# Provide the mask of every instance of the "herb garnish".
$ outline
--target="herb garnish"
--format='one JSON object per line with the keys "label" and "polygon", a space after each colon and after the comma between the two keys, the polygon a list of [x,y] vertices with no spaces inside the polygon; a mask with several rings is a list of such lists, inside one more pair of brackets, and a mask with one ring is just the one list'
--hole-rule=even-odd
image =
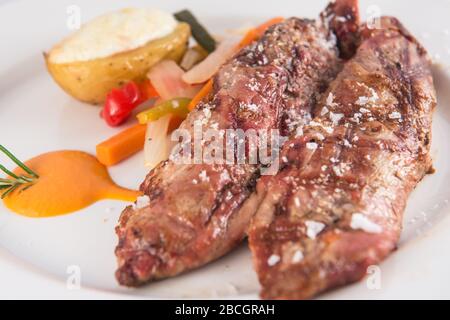
{"label": "herb garnish", "polygon": [[0,164],[0,170],[9,176],[8,178],[0,178],[0,192],[2,192],[1,199],[5,198],[9,194],[19,187],[23,186],[22,191],[32,186],[39,177],[37,173],[36,173],[28,167],[22,162],[18,159],[9,151],[2,145],[0,145],[0,151],[2,152],[16,164],[26,172],[26,174],[18,175],[9,170],[4,166]]}

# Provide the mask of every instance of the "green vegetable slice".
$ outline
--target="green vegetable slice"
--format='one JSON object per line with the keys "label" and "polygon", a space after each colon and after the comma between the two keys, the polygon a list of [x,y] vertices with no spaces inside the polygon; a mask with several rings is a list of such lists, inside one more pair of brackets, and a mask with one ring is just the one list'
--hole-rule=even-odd
{"label": "green vegetable slice", "polygon": [[187,114],[189,113],[188,106],[191,100],[187,98],[176,98],[164,102],[158,105],[140,113],[136,116],[140,124],[145,124],[152,121],[155,121],[166,115],[171,114],[176,115],[181,118],[186,118]]}
{"label": "green vegetable slice", "polygon": [[174,14],[174,15],[177,20],[181,22],[185,22],[189,24],[191,28],[192,34],[194,38],[198,43],[201,46],[208,52],[210,53],[214,51],[216,47],[216,42],[212,36],[208,32],[198,21],[192,13],[188,10],[183,10]]}

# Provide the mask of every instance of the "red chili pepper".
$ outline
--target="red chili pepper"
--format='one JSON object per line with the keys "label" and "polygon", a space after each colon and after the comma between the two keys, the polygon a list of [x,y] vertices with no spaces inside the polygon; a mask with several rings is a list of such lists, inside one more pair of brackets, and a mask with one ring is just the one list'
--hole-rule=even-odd
{"label": "red chili pepper", "polygon": [[145,101],[158,95],[148,80],[147,80],[139,85],[134,82],[130,82],[118,89],[114,89],[107,95],[101,115],[110,126],[117,126],[125,122],[130,115],[133,109]]}

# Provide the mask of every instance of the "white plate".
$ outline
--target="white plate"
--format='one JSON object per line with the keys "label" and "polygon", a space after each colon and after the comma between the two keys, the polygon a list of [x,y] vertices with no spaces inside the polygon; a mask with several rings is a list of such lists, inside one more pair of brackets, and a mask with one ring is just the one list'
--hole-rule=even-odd
{"label": "white plate", "polygon": [[[16,215],[0,205],[0,298],[122,298],[137,297],[162,298],[257,298],[258,282],[252,269],[249,251],[244,244],[237,250],[208,266],[181,276],[132,290],[119,287],[114,279],[115,259],[113,252],[116,241],[114,227],[124,203],[117,201],[102,201],[75,214],[47,219],[30,219]],[[404,223],[404,232],[398,249],[381,267],[381,289],[375,290],[363,281],[323,296],[325,298],[450,298],[450,254],[446,247],[450,240],[449,228],[450,168],[450,71],[450,24],[447,16],[450,11],[450,1],[434,0],[432,5],[423,1],[392,0],[361,1],[361,12],[365,15],[379,8],[383,14],[396,15],[423,42],[435,59],[441,63],[435,70],[439,104],[434,120],[433,154],[437,173],[425,178],[410,197]],[[41,53],[69,32],[66,24],[68,6],[73,4],[73,0],[53,1],[9,1],[0,6],[0,37],[2,44],[0,67],[0,97],[1,143],[9,147],[23,160],[47,151],[62,149],[79,149],[93,153],[96,144],[116,131],[109,128],[98,118],[98,109],[75,101],[62,92],[53,82],[45,69]],[[139,1],[127,1],[127,6],[152,6],[173,11],[189,7],[208,27],[216,32],[238,27],[250,22],[257,23],[276,15],[315,17],[328,1],[296,1],[281,0],[269,2],[253,1],[214,1],[166,1]],[[142,180],[146,172],[142,164],[142,153],[111,169],[112,177],[122,185],[134,188]],[[76,0],[83,22],[101,13],[123,7],[124,1],[108,1]],[[81,289],[70,290],[66,283],[71,266],[79,266],[81,273]]]}

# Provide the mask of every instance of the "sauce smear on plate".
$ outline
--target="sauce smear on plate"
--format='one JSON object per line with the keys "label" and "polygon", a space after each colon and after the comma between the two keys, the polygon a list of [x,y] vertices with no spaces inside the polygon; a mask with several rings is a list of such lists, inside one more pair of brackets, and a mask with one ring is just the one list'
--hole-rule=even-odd
{"label": "sauce smear on plate", "polygon": [[[135,201],[140,192],[120,187],[113,182],[106,168],[93,156],[87,153],[79,151],[56,151],[42,154],[24,163],[39,175],[39,179],[32,185],[25,189],[19,188],[4,198],[4,204],[12,211],[25,216],[38,218],[62,215],[82,209],[101,199],[112,199],[130,201]],[[24,173],[22,169],[18,168],[13,173],[20,174]]]}

